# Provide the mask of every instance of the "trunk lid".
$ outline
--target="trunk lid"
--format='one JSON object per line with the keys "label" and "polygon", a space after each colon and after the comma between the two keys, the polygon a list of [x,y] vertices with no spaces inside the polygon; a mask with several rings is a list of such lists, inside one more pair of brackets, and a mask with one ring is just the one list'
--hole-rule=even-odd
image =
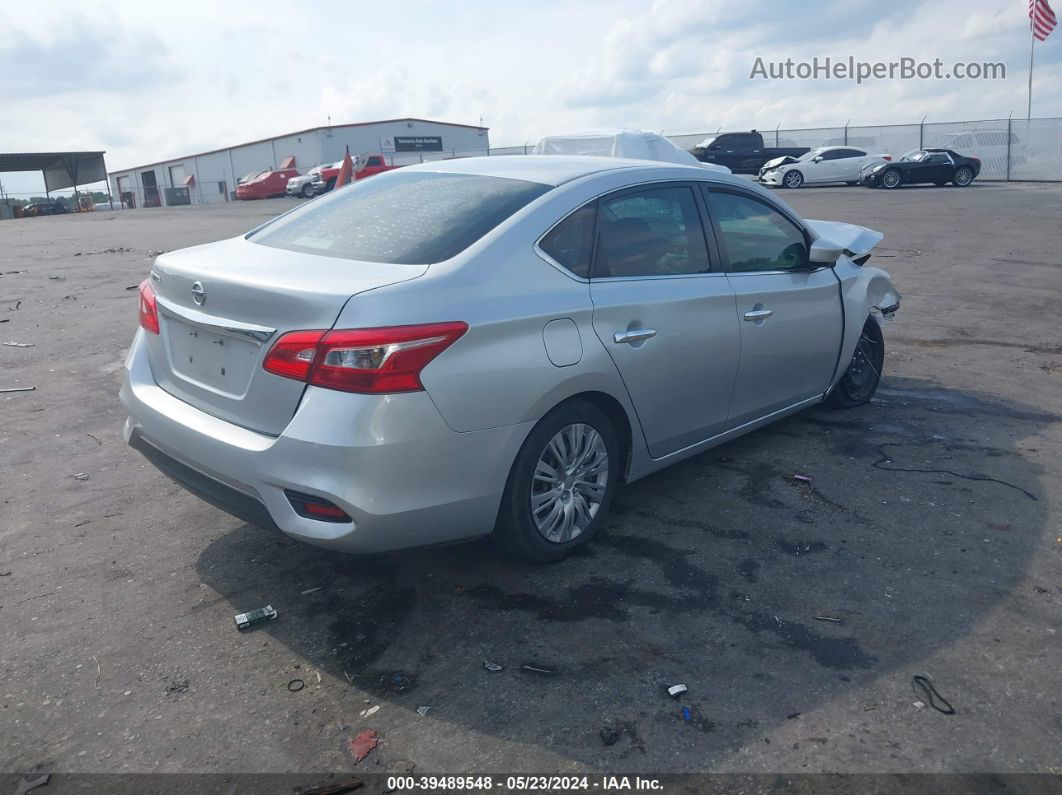
{"label": "trunk lid", "polygon": [[347,300],[359,293],[421,276],[428,267],[366,262],[287,251],[237,238],[160,255],[152,268],[151,283],[157,297],[160,334],[146,334],[152,372],[158,386],[176,397],[208,413],[247,428],[278,436],[289,422],[299,404],[306,384],[266,372],[261,365],[272,343],[289,330],[331,329]]}

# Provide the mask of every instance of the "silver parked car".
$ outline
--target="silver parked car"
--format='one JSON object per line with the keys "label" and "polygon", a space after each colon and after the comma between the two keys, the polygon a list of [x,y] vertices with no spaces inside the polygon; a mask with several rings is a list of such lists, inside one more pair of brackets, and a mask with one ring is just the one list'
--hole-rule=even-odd
{"label": "silver parked car", "polygon": [[885,359],[880,317],[891,317],[901,300],[884,270],[862,266],[881,234],[849,224],[802,220],[787,205],[746,179],[692,167],[611,158],[530,156],[459,159],[404,168],[350,186],[290,212],[241,237],[160,255],[140,291],[140,327],[129,354],[121,398],[129,414],[124,433],[129,443],[191,492],[250,523],[336,550],[373,553],[494,535],[505,546],[532,560],[556,560],[587,541],[600,528],[617,487],[813,404],[859,405],[872,398]]}

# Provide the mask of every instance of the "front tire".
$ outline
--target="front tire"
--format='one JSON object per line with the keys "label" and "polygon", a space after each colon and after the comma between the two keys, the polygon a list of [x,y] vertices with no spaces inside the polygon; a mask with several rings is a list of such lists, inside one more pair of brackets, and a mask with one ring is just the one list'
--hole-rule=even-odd
{"label": "front tire", "polygon": [[544,417],[529,434],[512,466],[493,535],[497,542],[512,553],[534,562],[559,561],[589,541],[600,529],[611,503],[619,476],[619,447],[615,430],[606,415],[593,404],[577,400],[559,406]]}
{"label": "front tire", "polygon": [[307,199],[313,198],[314,194],[314,188],[312,183],[308,183],[303,186],[301,193],[302,196]]}
{"label": "front tire", "polygon": [[965,187],[971,184],[974,179],[974,174],[972,169],[963,165],[954,171],[952,182],[956,187]]}
{"label": "front tire", "polygon": [[783,187],[793,189],[800,188],[804,181],[802,173],[798,170],[790,170],[783,175],[782,182]]}
{"label": "front tire", "polygon": [[882,174],[880,186],[885,189],[897,189],[902,183],[902,173],[897,169],[888,169]]}
{"label": "front tire", "polygon": [[880,326],[874,317],[868,317],[855,350],[846,370],[827,399],[827,404],[834,408],[851,408],[868,403],[873,397],[880,382],[884,360],[884,341]]}

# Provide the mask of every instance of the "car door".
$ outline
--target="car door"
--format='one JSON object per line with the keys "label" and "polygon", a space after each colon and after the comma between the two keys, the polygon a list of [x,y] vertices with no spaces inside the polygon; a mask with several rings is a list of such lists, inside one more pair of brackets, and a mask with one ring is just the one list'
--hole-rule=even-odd
{"label": "car door", "polygon": [[706,191],[709,213],[723,261],[723,267],[735,293],[735,309],[740,330],[741,358],[728,418],[728,427],[737,427],[823,394],[831,381],[838,358],[843,332],[843,318],[838,279],[831,268],[808,263],[809,237],[796,218],[767,199],[736,188],[713,187]]}
{"label": "car door", "polygon": [[718,255],[703,225],[703,200],[693,183],[667,182],[641,186],[600,197],[597,203],[596,235],[590,284],[595,332],[613,360],[629,394],[651,456],[662,457],[721,432],[726,425],[739,357],[739,333],[734,306],[734,292],[727,277],[711,264],[718,263]]}
{"label": "car door", "polygon": [[939,152],[931,152],[923,165],[918,171],[917,177],[919,182],[927,182],[948,181],[953,177],[954,166],[951,157],[945,153]]}
{"label": "car door", "polygon": [[800,167],[804,174],[805,181],[809,183],[818,183],[834,181],[834,173],[836,169],[835,154],[836,150],[827,150],[809,161],[804,162]]}
{"label": "car door", "polygon": [[836,156],[833,162],[834,166],[832,173],[834,181],[843,182],[853,182],[858,181],[861,169],[868,161],[868,152],[856,149],[842,149],[836,151]]}

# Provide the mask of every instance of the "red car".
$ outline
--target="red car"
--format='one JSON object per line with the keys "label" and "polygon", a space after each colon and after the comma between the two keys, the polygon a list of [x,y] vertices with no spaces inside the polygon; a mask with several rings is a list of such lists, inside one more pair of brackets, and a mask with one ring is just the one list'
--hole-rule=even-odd
{"label": "red car", "polygon": [[269,171],[264,171],[238,185],[236,192],[237,198],[242,200],[281,197],[285,195],[288,179],[299,175],[298,169],[291,168]]}
{"label": "red car", "polygon": [[[388,165],[384,156],[379,154],[362,154],[354,160],[353,181],[359,180],[386,171],[392,170],[401,166]],[[341,169],[343,160],[340,160],[333,164],[320,166],[318,171],[314,176],[314,183],[315,193],[319,194],[331,191],[334,187]]]}

